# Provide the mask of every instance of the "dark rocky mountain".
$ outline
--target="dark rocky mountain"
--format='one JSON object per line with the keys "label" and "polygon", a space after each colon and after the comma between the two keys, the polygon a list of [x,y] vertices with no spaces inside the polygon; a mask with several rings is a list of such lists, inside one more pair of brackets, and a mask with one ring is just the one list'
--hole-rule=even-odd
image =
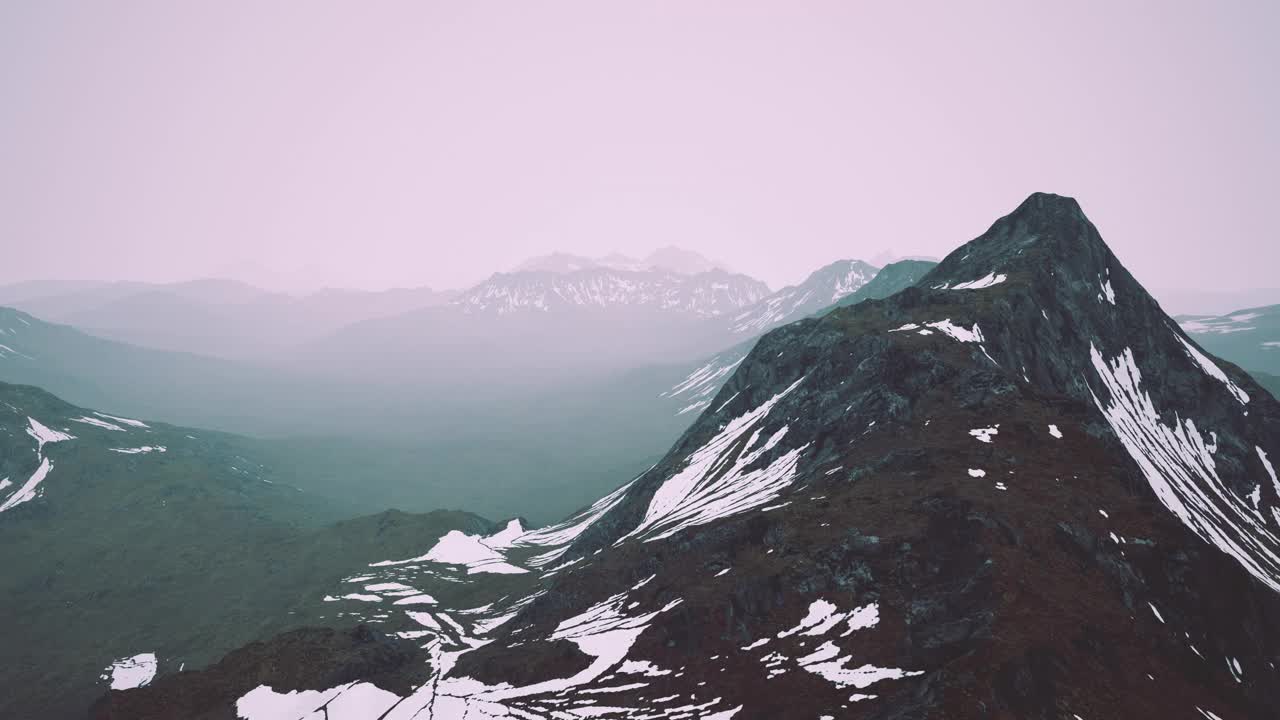
{"label": "dark rocky mountain", "polygon": [[450,531],[490,532],[491,523],[466,513],[442,511],[419,516],[396,512],[334,522],[344,511],[294,487],[235,436],[141,421],[73,406],[33,387],[0,384],[0,624],[0,718],[84,717],[84,709],[109,683],[122,687],[149,676],[207,664],[236,647],[295,627],[300,616],[312,624],[347,624],[324,603],[324,593],[361,564],[416,549],[424,538],[439,537]]}
{"label": "dark rocky mountain", "polygon": [[1280,304],[1239,310],[1221,316],[1183,315],[1176,318],[1183,330],[1206,349],[1251,371],[1258,371],[1273,375],[1280,374]]}
{"label": "dark rocky mountain", "polygon": [[[283,636],[237,653],[212,669],[161,676],[151,687],[107,693],[93,709],[95,718],[539,718],[1088,718],[1272,719],[1280,700],[1275,664],[1280,637],[1280,485],[1272,463],[1280,454],[1280,404],[1238,367],[1210,357],[1177,327],[1118,261],[1073,199],[1036,193],[978,238],[953,252],[911,289],[774,329],[760,340],[698,419],[655,466],[558,526],[529,531],[517,520],[488,535],[453,532],[415,552],[357,568],[366,597],[341,606],[368,627],[343,637]],[[427,594],[420,607],[401,609],[398,592]],[[425,660],[381,634],[420,646]]]}

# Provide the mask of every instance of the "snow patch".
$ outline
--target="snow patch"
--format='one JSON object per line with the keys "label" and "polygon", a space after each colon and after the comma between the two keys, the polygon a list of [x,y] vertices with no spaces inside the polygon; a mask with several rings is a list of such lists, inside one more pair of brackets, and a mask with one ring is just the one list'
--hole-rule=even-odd
{"label": "snow patch", "polygon": [[158,664],[156,655],[152,653],[144,653],[114,661],[104,672],[100,679],[110,679],[110,688],[114,690],[123,690],[146,686],[154,679]]}

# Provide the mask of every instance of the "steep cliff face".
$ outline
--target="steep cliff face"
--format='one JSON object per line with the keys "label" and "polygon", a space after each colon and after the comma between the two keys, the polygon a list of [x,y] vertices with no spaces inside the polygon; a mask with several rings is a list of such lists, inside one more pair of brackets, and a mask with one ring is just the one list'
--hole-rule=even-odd
{"label": "steep cliff face", "polygon": [[[451,533],[413,558],[395,558],[359,570],[364,599],[345,601],[351,616],[423,646],[431,671],[410,690],[370,675],[334,682],[329,672],[279,668],[262,671],[253,690],[206,697],[191,707],[212,717],[277,718],[822,718],[1269,718],[1280,704],[1275,658],[1280,638],[1280,404],[1239,369],[1207,355],[1183,334],[1112,254],[1074,200],[1038,193],[901,293],[781,327],[761,338],[691,427],[657,465],[561,525],[529,532],[518,520],[490,536]],[[104,697],[96,717],[152,717],[200,684],[198,675],[162,678],[153,687]]]}

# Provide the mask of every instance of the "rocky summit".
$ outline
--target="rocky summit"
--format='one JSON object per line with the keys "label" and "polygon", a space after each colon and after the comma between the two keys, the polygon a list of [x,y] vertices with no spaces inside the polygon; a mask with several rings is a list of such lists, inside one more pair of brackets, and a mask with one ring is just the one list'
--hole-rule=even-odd
{"label": "rocky summit", "polygon": [[904,290],[785,325],[763,336],[667,454],[648,470],[555,527],[528,529],[519,518],[486,535],[457,530],[423,543],[420,552],[356,566],[323,598],[354,630],[299,630],[238,650],[207,669],[163,674],[147,687],[107,691],[91,709],[92,718],[244,718],[248,720],[353,720],[757,718],[969,718],[1263,720],[1280,708],[1280,478],[1280,404],[1238,368],[1209,355],[1167,316],[1116,258],[1074,199],[1037,193]]}

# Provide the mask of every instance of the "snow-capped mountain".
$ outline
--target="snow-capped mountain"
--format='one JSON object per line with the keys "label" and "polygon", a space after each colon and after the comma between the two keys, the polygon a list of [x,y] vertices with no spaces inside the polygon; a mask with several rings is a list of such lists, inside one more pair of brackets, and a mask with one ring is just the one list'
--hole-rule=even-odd
{"label": "snow-capped mountain", "polygon": [[1272,375],[1280,374],[1280,304],[1239,310],[1223,316],[1178,316],[1177,320],[1185,331],[1207,349],[1252,371],[1261,371]]}
{"label": "snow-capped mountain", "polygon": [[524,311],[550,312],[575,308],[601,309],[620,308],[660,311],[702,317],[715,317],[728,314],[757,302],[769,292],[764,283],[749,277],[715,270],[692,275],[684,275],[662,271],[639,272],[604,268],[592,268],[568,272],[547,272],[499,273],[453,300],[453,305],[469,313],[506,314]]}
{"label": "snow-capped mountain", "polygon": [[730,330],[739,335],[757,335],[778,326],[810,315],[833,304],[856,291],[872,279],[880,269],[859,260],[842,260],[830,264],[814,272],[801,284],[784,288],[768,296],[755,305],[734,316]]}
{"label": "snow-capped mountain", "polygon": [[358,720],[485,718],[984,718],[1268,718],[1280,703],[1274,652],[1280,645],[1280,483],[1273,462],[1280,453],[1280,404],[1237,368],[1208,356],[1178,328],[1112,254],[1074,200],[1038,193],[945,259],[913,288],[774,329],[759,341],[691,427],[656,465],[557,526],[531,530],[515,520],[488,534],[460,531],[422,544],[419,551],[358,567],[326,596],[360,628],[326,643],[289,634],[238,652],[210,669],[159,678],[146,689],[108,692],[95,708],[94,718],[217,717]]}

